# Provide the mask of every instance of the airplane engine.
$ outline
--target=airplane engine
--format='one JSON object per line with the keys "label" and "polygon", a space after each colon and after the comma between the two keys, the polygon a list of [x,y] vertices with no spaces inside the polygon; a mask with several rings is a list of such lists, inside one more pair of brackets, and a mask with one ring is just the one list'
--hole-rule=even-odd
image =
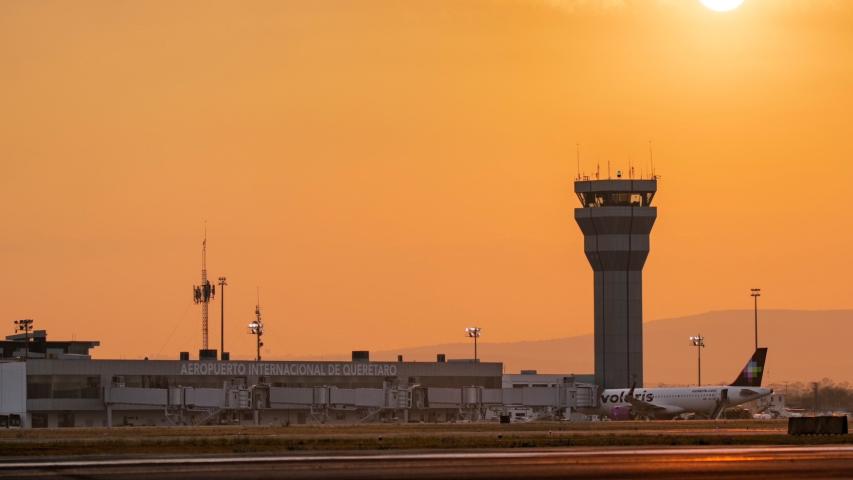
{"label": "airplane engine", "polygon": [[631,406],[627,405],[622,406],[615,406],[611,408],[608,415],[610,419],[615,420],[628,420],[632,419],[632,411]]}

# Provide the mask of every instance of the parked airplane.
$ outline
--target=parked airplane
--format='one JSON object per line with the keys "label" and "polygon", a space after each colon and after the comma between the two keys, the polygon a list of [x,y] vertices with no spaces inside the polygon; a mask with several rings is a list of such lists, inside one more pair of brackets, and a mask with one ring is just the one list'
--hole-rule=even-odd
{"label": "parked airplane", "polygon": [[598,412],[614,420],[623,420],[640,418],[657,419],[670,419],[682,414],[691,413],[717,419],[725,409],[770,395],[774,390],[760,387],[768,348],[758,348],[735,381],[729,386],[716,386],[675,388],[607,389],[600,394],[600,407]]}

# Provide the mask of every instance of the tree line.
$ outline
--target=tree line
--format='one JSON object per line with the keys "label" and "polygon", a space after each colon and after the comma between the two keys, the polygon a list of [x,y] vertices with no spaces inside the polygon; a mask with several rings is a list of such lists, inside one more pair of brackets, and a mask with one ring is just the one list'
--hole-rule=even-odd
{"label": "tree line", "polygon": [[848,382],[836,383],[830,379],[826,378],[818,382],[797,382],[785,384],[775,384],[771,386],[775,392],[785,394],[785,403],[788,408],[822,411],[844,411],[853,412],[853,387]]}

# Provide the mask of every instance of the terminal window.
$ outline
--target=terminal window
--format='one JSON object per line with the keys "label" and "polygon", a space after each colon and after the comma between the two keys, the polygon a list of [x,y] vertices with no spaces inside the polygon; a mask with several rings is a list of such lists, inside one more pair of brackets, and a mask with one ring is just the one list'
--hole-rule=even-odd
{"label": "terminal window", "polygon": [[100,377],[96,376],[74,375],[29,375],[27,378],[27,398],[32,399],[96,399],[100,398]]}

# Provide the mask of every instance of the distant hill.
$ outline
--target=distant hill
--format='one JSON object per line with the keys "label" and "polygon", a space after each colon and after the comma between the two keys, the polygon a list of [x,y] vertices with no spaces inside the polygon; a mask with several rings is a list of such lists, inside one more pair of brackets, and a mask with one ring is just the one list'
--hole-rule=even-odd
{"label": "distant hill", "polygon": [[[702,371],[703,383],[731,382],[751,355],[753,348],[753,310],[711,311],[697,315],[651,321],[644,324],[645,368],[646,385],[651,386],[661,384],[696,384],[696,351],[687,338],[700,332],[706,339],[706,347],[702,353]],[[808,381],[830,378],[837,382],[853,382],[853,356],[849,351],[853,345],[853,310],[815,311],[789,310],[761,310],[759,318],[759,342],[769,348],[765,384],[792,381]],[[542,373],[591,373],[593,369],[593,351],[592,334],[551,340],[502,343],[480,342],[480,358],[484,361],[503,361],[506,373],[517,372],[521,369],[535,369]],[[449,359],[471,357],[471,343],[457,343],[371,352],[371,360],[394,360],[399,353],[407,360],[434,361],[436,353],[445,353]],[[348,355],[335,356],[342,359]]]}

